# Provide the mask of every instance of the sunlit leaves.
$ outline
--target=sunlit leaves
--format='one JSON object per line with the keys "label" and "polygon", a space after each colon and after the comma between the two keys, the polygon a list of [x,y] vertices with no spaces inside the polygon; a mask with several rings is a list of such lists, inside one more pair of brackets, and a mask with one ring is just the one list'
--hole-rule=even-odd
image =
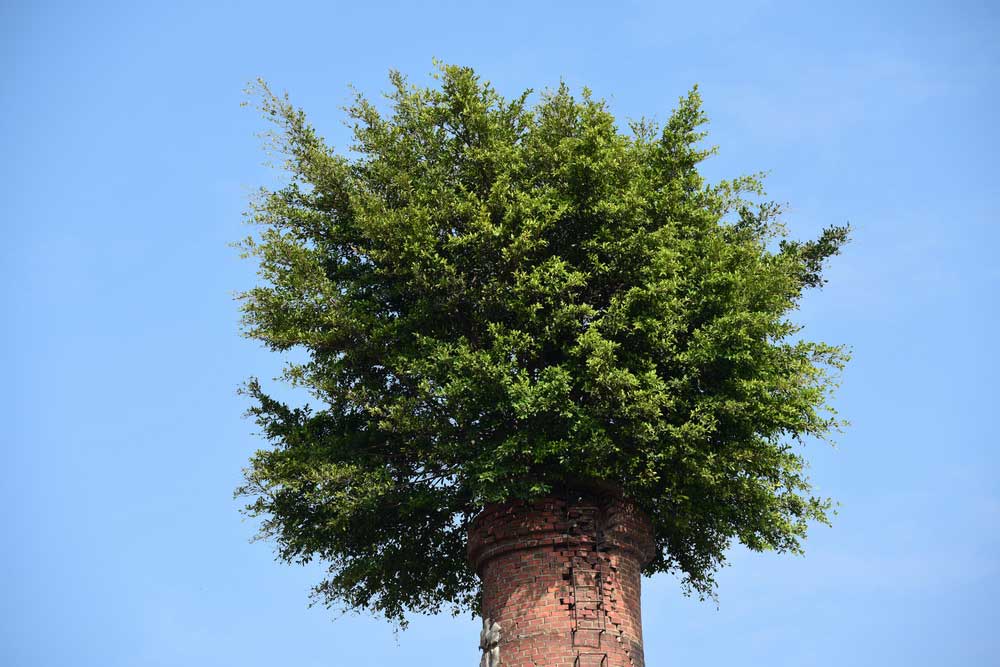
{"label": "sunlit leaves", "polygon": [[484,503],[559,492],[597,481],[613,484],[635,499],[653,518],[659,552],[648,571],[676,571],[697,594],[710,594],[727,547],[736,540],[756,550],[799,551],[809,521],[826,521],[830,503],[812,497],[799,444],[810,438],[825,438],[839,426],[826,401],[845,356],[840,348],[804,340],[790,316],[805,289],[821,285],[823,263],[846,241],[847,228],[833,227],[812,242],[786,239],[779,206],[765,200],[759,175],[709,185],[696,167],[715,150],[703,145],[705,116],[696,90],[685,96],[662,127],[642,119],[624,134],[604,102],[561,85],[529,102],[529,94],[508,101],[467,68],[440,66],[435,87],[417,88],[393,72],[385,110],[359,95],[347,111],[355,142],[350,158],[333,152],[289,102],[260,85],[261,110],[277,126],[272,138],[291,177],[286,188],[261,194],[248,215],[259,229],[242,247],[259,264],[260,283],[242,294],[245,332],[277,351],[301,349],[308,361],[290,366],[285,376],[316,396],[313,408],[293,408],[269,397],[255,381],[248,384],[254,414],[271,446],[253,457],[241,490],[285,561],[322,560],[330,574],[316,589],[318,602],[369,609],[400,621],[407,610],[465,609],[475,604],[476,580],[464,561],[465,528]]}

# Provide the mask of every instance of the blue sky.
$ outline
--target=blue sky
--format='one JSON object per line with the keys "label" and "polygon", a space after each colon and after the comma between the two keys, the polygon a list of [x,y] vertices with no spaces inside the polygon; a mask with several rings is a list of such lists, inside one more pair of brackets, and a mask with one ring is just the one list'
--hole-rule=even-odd
{"label": "blue sky", "polygon": [[855,352],[835,405],[853,424],[835,447],[810,446],[815,486],[842,503],[834,528],[815,527],[804,557],[751,554],[736,548],[720,578],[719,606],[682,597],[677,581],[664,575],[645,581],[643,606],[648,665],[998,665],[995,601],[1000,595],[1000,457],[997,452],[998,202],[1000,11],[987,2],[689,3],[353,3],[16,3],[0,2],[0,121],[2,361],[9,374],[0,391],[8,429],[2,441],[0,563],[0,663],[14,666],[381,665],[400,660],[444,667],[477,664],[477,626],[471,618],[417,617],[403,634],[374,618],[307,609],[307,591],[318,572],[275,564],[269,544],[248,542],[255,528],[241,519],[231,495],[247,457],[259,445],[235,389],[248,375],[275,376],[281,361],[240,336],[232,292],[252,284],[254,268],[227,245],[247,233],[241,218],[251,189],[281,177],[263,166],[257,114],[240,106],[244,84],[259,75],[289,93],[335,146],[348,144],[339,107],[350,99],[348,84],[377,95],[391,67],[426,82],[433,58],[473,66],[507,95],[558,84],[589,85],[620,117],[667,116],[679,95],[698,82],[720,154],[704,166],[711,179],[769,169],[771,197],[791,204],[787,222],[798,237],[850,220],[855,240],[831,266],[829,286],[810,295],[798,317],[813,338],[850,345]]}

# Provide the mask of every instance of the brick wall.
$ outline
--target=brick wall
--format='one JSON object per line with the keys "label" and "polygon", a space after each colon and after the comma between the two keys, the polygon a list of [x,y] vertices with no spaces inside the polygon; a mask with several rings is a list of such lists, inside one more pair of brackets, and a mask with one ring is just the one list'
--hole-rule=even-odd
{"label": "brick wall", "polygon": [[532,503],[514,502],[487,507],[470,528],[468,558],[482,579],[484,630],[481,640],[484,667],[643,667],[640,595],[641,566],[653,556],[650,521],[632,504],[615,495],[594,495],[584,498],[549,498]]}

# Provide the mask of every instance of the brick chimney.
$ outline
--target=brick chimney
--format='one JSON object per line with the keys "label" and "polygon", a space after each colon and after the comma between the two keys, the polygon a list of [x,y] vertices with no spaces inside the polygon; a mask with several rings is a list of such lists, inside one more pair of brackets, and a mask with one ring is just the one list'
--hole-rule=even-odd
{"label": "brick chimney", "polygon": [[653,555],[652,529],[647,516],[617,494],[597,493],[582,497],[548,498],[530,503],[518,501],[488,506],[474,521],[469,531],[468,558],[482,580],[483,629],[480,639],[483,656],[480,667],[644,667],[640,602],[641,568]]}

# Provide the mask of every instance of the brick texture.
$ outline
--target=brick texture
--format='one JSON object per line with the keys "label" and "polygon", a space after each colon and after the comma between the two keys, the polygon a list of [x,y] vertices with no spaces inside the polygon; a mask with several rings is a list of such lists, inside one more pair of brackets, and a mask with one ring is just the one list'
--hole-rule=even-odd
{"label": "brick texture", "polygon": [[547,498],[533,503],[513,502],[487,507],[474,521],[469,534],[468,555],[483,584],[483,617],[500,626],[499,665],[503,667],[644,667],[641,625],[640,584],[642,567],[651,558],[653,545],[650,522],[634,505],[618,496],[595,494],[582,499]]}

